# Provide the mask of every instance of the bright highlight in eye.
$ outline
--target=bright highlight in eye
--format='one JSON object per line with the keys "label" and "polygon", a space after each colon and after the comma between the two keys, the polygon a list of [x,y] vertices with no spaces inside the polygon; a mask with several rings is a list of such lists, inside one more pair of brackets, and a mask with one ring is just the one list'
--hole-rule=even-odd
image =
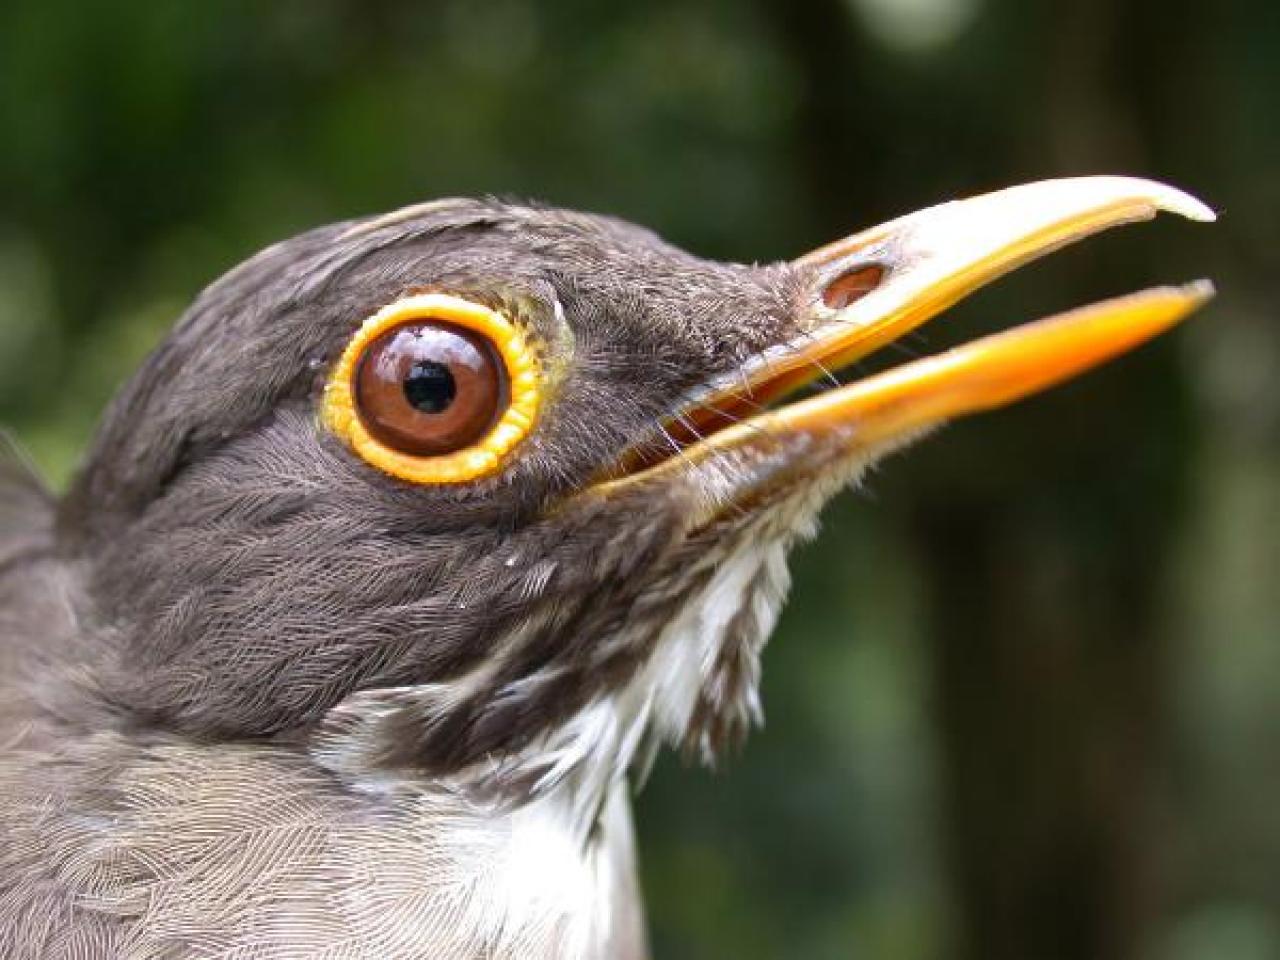
{"label": "bright highlight in eye", "polygon": [[460,297],[436,292],[409,296],[386,306],[367,319],[348,344],[332,372],[323,392],[322,421],[369,464],[397,478],[419,484],[467,482],[493,474],[533,427],[540,404],[540,362],[517,325],[496,310]]}

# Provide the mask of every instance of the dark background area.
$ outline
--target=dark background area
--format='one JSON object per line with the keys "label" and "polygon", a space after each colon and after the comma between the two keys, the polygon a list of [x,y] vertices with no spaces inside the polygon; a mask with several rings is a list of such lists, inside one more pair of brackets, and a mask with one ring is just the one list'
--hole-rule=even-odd
{"label": "dark background area", "polygon": [[937,323],[905,349],[926,353],[986,331],[1148,284],[1212,276],[1221,296],[1186,327],[1118,363],[1014,409],[958,425],[877,471],[863,495],[839,498],[817,543],[797,552],[795,593],[766,657],[767,726],[719,777],[665,760],[638,801],[644,876],[659,958],[969,958],[973,960],[1257,960],[1280,957],[1280,55],[1280,9],[1274,1],[754,0],[408,2],[315,0],[108,3],[97,0],[7,0],[0,16],[0,412],[55,483],[65,482],[105,400],[203,284],[265,244],[316,224],[451,194],[510,193],[627,216],[706,256],[776,260],[915,207],[1030,179],[1098,172],[1146,174],[1191,189],[1223,214],[1211,229],[1168,219],[1097,239],[1019,273]]}

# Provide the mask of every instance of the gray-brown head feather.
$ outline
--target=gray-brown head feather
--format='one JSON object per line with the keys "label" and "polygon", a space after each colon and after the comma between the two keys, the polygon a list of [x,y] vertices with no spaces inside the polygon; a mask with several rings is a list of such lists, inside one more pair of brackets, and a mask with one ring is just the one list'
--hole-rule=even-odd
{"label": "gray-brown head feather", "polygon": [[[358,689],[456,681],[491,663],[487,676],[449,710],[422,717],[406,711],[386,745],[387,759],[447,772],[491,752],[516,749],[635,671],[661,627],[698,584],[676,578],[690,551],[682,524],[688,490],[640,503],[576,497],[594,473],[653,432],[686,391],[789,335],[797,287],[790,270],[715,264],[691,257],[637,228],[605,218],[489,201],[456,201],[378,223],[332,225],[270,248],[208,288],[115,401],[60,518],[60,541],[89,569],[86,627],[97,635],[103,656],[95,667],[103,696],[132,721],[206,737],[269,736],[305,728]],[[364,318],[411,290],[454,292],[520,313],[561,378],[535,430],[499,475],[468,485],[421,487],[388,478],[355,457],[317,422],[316,401],[326,370]],[[661,584],[670,601],[657,607],[646,600]]]}
{"label": "gray-brown head feather", "polygon": [[[0,475],[0,861],[0,953],[7,956],[486,957],[642,956],[645,948],[627,824],[625,770],[644,763],[658,740],[681,743],[708,760],[757,718],[758,657],[786,589],[785,551],[822,499],[808,496],[690,527],[705,490],[679,483],[602,496],[592,482],[627,450],[657,437],[688,392],[795,334],[801,279],[787,266],[761,268],[704,262],[620,221],[526,205],[456,199],[317,230],[266,250],[206,289],[111,405],[74,487],[60,504],[11,464]],[[365,318],[408,293],[431,290],[460,295],[516,314],[543,358],[545,400],[535,428],[494,475],[463,485],[415,485],[387,476],[357,457],[320,422],[317,403],[331,366]]]}

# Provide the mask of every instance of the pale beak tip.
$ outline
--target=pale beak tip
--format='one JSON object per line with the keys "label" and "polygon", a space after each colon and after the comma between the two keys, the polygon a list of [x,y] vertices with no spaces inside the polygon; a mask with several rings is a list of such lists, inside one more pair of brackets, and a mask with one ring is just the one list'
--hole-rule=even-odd
{"label": "pale beak tip", "polygon": [[1176,188],[1163,184],[1153,183],[1151,199],[1156,208],[1163,211],[1180,215],[1193,221],[1210,223],[1216,221],[1217,213],[1206,204],[1190,194]]}
{"label": "pale beak tip", "polygon": [[[1183,190],[1162,182],[1146,178],[1123,175],[1093,175],[1041,182],[1049,187],[1060,183],[1070,195],[1083,196],[1086,200],[1091,196],[1100,200],[1109,196],[1115,199],[1139,204],[1149,209],[1151,215],[1160,212],[1173,213],[1197,222],[1214,222],[1217,218],[1216,212],[1204,202]],[[1027,187],[1036,188],[1039,184],[1031,184]],[[1026,190],[1015,186],[1014,191]]]}
{"label": "pale beak tip", "polygon": [[1201,279],[1185,285],[1185,291],[1193,300],[1197,306],[1204,304],[1216,294],[1216,288],[1213,282],[1207,279]]}

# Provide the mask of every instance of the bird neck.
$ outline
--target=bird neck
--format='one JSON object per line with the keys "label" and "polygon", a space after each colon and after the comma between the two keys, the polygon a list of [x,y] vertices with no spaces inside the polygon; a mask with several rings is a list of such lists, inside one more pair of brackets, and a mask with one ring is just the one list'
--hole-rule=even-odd
{"label": "bird neck", "polygon": [[[445,778],[464,791],[481,796],[500,795],[517,804],[551,796],[568,812],[570,829],[581,838],[592,831],[604,797],[617,783],[643,783],[659,746],[674,746],[712,763],[719,748],[759,720],[759,656],[789,587],[785,553],[798,525],[790,523],[779,533],[750,541],[741,548],[695,561],[702,569],[692,571],[698,586],[656,630],[651,617],[640,615],[620,629],[637,632],[637,638],[610,636],[606,642],[619,649],[647,649],[647,655],[617,684],[598,693],[572,713],[525,740],[519,748],[448,770]],[[489,687],[491,664],[483,664],[471,673],[448,681],[358,691],[330,711],[311,736],[311,756],[357,789],[385,790],[416,774],[394,760],[405,755],[398,748],[405,735],[424,730],[433,735],[436,718],[451,717],[451,708]],[[565,647],[583,646],[579,638],[566,638]],[[442,771],[433,768],[425,775],[437,782]]]}
{"label": "bird neck", "polygon": [[451,911],[465,942],[486,944],[486,957],[641,958],[648,954],[637,876],[626,761],[636,749],[625,741],[644,729],[644,718],[629,716],[615,704],[601,704],[578,715],[551,739],[517,757],[488,761],[446,777],[363,765],[365,742],[357,727],[349,727],[345,739],[329,737],[312,755],[341,778],[350,790],[377,806],[391,808],[418,845],[421,862],[432,864],[430,885],[436,889],[464,891]]}
{"label": "bird neck", "polygon": [[616,781],[605,793],[588,835],[582,835],[578,812],[566,793],[556,790],[513,808],[477,804],[433,790],[401,805],[405,816],[423,818],[422,829],[432,837],[421,849],[426,859],[444,869],[434,882],[437,889],[461,891],[453,919],[466,942],[485,944],[484,956],[549,958],[638,960],[646,954],[643,914],[635,868],[634,836],[626,784]]}

